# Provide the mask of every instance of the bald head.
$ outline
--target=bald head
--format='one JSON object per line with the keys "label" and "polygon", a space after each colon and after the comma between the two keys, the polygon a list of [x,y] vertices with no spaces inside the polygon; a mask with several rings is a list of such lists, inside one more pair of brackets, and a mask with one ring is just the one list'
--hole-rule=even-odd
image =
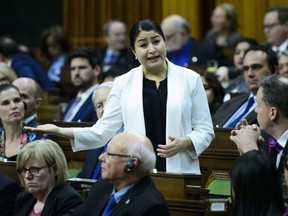
{"label": "bald head", "polygon": [[121,149],[121,152],[131,156],[139,159],[140,162],[138,166],[140,172],[147,174],[151,172],[154,169],[156,161],[156,157],[153,146],[150,140],[145,136],[137,133],[131,132],[122,132],[114,137],[109,143],[108,146],[110,147],[112,146]]}
{"label": "bald head", "polygon": [[167,17],[162,21],[161,26],[162,29],[166,38],[166,43],[168,52],[178,51],[178,50],[182,49],[187,42],[190,37],[190,29],[188,21],[183,17],[175,14]]}
{"label": "bald head", "polygon": [[26,111],[25,112],[25,118],[29,117],[34,114],[35,114],[37,109],[39,108],[41,104],[42,98],[41,99],[42,90],[38,83],[34,80],[30,78],[26,77],[21,77],[14,80],[12,84],[16,86],[19,90],[22,98],[25,103],[26,103],[27,107]]}
{"label": "bald head", "polygon": [[188,21],[183,17],[175,14],[173,14],[163,19],[162,24],[161,22],[161,27],[165,34],[165,32],[163,28],[168,28],[166,27],[172,26],[178,30],[176,31],[183,31],[189,34],[190,33],[190,29]]}

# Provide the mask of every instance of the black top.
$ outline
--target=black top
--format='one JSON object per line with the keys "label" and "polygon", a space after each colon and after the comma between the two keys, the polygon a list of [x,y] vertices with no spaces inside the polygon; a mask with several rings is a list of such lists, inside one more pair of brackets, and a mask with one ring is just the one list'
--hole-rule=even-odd
{"label": "black top", "polygon": [[[157,148],[158,144],[166,144],[166,115],[167,93],[167,78],[161,81],[159,86],[157,90],[156,81],[149,80],[144,77],[143,82],[143,99],[144,115],[145,123],[146,135],[151,141],[154,147],[155,153]],[[156,165],[156,169],[159,171],[166,171],[166,159],[161,157],[157,156]]]}

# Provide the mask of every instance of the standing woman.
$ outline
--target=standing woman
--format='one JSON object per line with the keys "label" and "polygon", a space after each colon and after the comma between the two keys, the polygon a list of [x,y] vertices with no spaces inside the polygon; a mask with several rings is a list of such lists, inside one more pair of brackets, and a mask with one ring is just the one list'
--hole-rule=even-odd
{"label": "standing woman", "polygon": [[0,118],[2,124],[0,128],[0,161],[15,161],[19,150],[27,143],[38,138],[35,133],[31,133],[27,131],[23,130],[24,124],[23,125],[24,109],[25,106],[23,102],[18,89],[14,85],[10,84],[4,84],[0,86]]}
{"label": "standing woman", "polygon": [[138,132],[147,136],[152,142],[157,155],[156,170],[161,171],[184,173],[195,173],[199,174],[200,170],[198,157],[209,145],[214,136],[213,128],[207,100],[203,86],[199,75],[193,71],[173,64],[166,57],[166,50],[165,39],[161,27],[153,21],[149,20],[143,20],[134,24],[130,31],[130,43],[131,49],[135,56],[139,61],[141,65],[125,74],[116,78],[109,96],[106,103],[104,115],[97,123],[90,128],[62,128],[51,124],[45,125],[41,125],[36,128],[26,128],[33,131],[52,133],[70,138],[73,150],[78,151],[85,149],[90,149],[102,146],[124,125],[124,131]]}

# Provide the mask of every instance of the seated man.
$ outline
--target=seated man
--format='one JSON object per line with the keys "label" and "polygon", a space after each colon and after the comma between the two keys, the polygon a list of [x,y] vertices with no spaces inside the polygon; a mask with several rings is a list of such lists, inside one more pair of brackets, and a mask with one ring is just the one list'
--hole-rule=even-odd
{"label": "seated man", "polygon": [[6,175],[4,173],[0,172],[0,198],[1,196],[0,203],[0,215],[13,215],[13,214],[15,210],[15,203],[17,195],[20,191],[20,189],[19,184]]}
{"label": "seated man", "polygon": [[155,168],[156,158],[152,144],[147,137],[134,133],[128,132],[124,132],[115,136],[108,144],[106,152],[101,154],[99,158],[102,162],[102,174],[101,172],[102,179],[97,181],[92,188],[85,203],[76,211],[70,212],[70,215],[81,215],[86,216],[91,215],[95,216],[100,215],[108,215],[112,216],[119,215],[162,215],[160,216],[170,215],[163,196],[156,188],[148,174]]}
{"label": "seated man", "polygon": [[245,53],[243,62],[242,71],[245,82],[249,89],[250,93],[243,94],[235,97],[227,101],[221,105],[216,113],[212,117],[214,127],[234,128],[237,123],[241,120],[245,118],[249,124],[257,124],[257,118],[256,114],[254,110],[256,106],[255,99],[256,94],[259,87],[259,83],[264,77],[269,76],[275,73],[278,63],[277,54],[268,48],[260,46],[255,46],[249,48]]}
{"label": "seated man", "polygon": [[[97,179],[102,175],[98,175],[101,173],[101,162],[98,158],[102,152],[103,153],[106,149],[107,145],[104,146],[99,148],[98,148],[90,150],[88,154],[84,164],[82,170],[77,176],[79,178]],[[114,82],[107,82],[103,83],[95,89],[93,94],[92,96],[92,100],[96,111],[97,117],[98,119],[102,118],[104,112],[104,108],[106,100],[111,90],[113,83]]]}
{"label": "seated man", "polygon": [[37,111],[41,104],[42,100],[41,96],[42,94],[42,89],[38,83],[34,80],[30,78],[26,77],[21,77],[14,80],[12,84],[16,86],[19,89],[22,100],[26,103],[24,121],[25,125],[33,127],[37,127],[39,124],[37,117]]}
{"label": "seated man", "polygon": [[101,73],[101,68],[100,64],[99,59],[95,58],[93,51],[89,48],[85,47],[81,47],[73,50],[69,56],[67,60],[67,64],[69,65],[71,74],[71,81],[73,85],[78,91],[77,95],[73,99],[69,101],[62,117],[61,116],[61,120],[67,122],[71,122],[75,121],[78,122],[82,121],[87,122],[96,122],[97,120],[96,114],[94,110],[94,106],[91,99],[93,93],[95,89],[99,84],[99,77]]}

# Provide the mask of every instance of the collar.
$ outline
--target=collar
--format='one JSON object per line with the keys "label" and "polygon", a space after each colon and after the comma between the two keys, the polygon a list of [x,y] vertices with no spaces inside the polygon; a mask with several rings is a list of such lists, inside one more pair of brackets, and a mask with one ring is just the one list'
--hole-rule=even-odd
{"label": "collar", "polygon": [[276,141],[284,148],[287,142],[288,138],[288,130],[286,130],[285,133],[283,133],[279,139]]}
{"label": "collar", "polygon": [[36,113],[28,117],[23,120],[24,123],[27,124],[35,118],[37,119],[37,114]]}
{"label": "collar", "polygon": [[99,84],[95,84],[97,85],[94,85],[87,89],[86,91],[82,92],[83,91],[79,92],[78,91],[77,97],[79,97],[82,99],[80,100],[85,100],[92,94]]}
{"label": "collar", "polygon": [[285,41],[284,41],[281,45],[277,47],[278,46],[272,46],[272,50],[276,52],[280,52],[281,53],[287,50],[288,48],[288,39]]}
{"label": "collar", "polygon": [[112,196],[113,194],[116,201],[116,203],[119,203],[122,197],[126,194],[128,190],[134,186],[134,184],[130,185],[124,188],[119,191],[116,191],[115,186],[113,189]]}

